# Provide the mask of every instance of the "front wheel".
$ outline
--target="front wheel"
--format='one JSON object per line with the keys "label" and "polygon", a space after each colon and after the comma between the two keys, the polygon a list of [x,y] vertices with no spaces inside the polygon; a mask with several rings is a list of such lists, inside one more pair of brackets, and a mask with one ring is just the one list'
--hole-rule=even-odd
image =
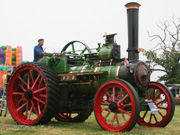
{"label": "front wheel", "polygon": [[167,87],[159,83],[155,82],[151,82],[148,87],[146,91],[147,95],[147,100],[151,100],[155,103],[157,107],[159,112],[153,115],[151,111],[144,111],[140,112],[140,114],[138,122],[141,125],[149,127],[165,127],[171,120],[174,114],[175,106],[175,104],[174,99],[172,94],[168,89]]}
{"label": "front wheel", "polygon": [[139,116],[140,106],[139,99],[137,94],[135,90],[132,86],[132,85],[127,82],[123,80],[110,80],[106,82],[105,82],[99,89],[95,97],[94,110],[96,119],[98,123],[102,128],[102,129],[110,131],[119,131],[123,132],[125,131],[129,131],[134,127],[137,122]]}

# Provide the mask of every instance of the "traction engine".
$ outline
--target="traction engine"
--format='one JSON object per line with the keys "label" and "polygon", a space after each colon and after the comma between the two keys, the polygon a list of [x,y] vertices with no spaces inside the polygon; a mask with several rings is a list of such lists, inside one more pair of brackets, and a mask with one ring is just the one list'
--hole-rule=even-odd
{"label": "traction engine", "polygon": [[[58,121],[67,122],[84,122],[91,114],[94,110],[95,118],[102,129],[110,131],[129,131],[138,123],[141,125],[149,127],[165,127],[171,120],[174,114],[175,105],[173,97],[167,87],[159,83],[150,81],[150,73],[147,66],[144,62],[139,60],[138,39],[138,12],[140,5],[137,3],[129,3],[126,4],[128,19],[128,60],[120,57],[120,46],[114,40],[115,34],[107,35],[104,36],[105,40],[105,44],[98,44],[98,48],[90,49],[85,43],[78,41],[74,41],[70,42],[64,47],[60,53],[54,54],[46,54],[36,63],[24,63],[15,69],[10,78],[8,83],[7,94],[7,100],[9,111],[16,122],[23,125],[32,125],[47,124],[54,116]],[[81,49],[74,45],[78,43],[81,45]]]}

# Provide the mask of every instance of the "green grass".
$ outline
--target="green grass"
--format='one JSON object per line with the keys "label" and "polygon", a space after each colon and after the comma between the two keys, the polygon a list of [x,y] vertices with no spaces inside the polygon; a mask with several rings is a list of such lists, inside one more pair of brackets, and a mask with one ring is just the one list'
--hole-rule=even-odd
{"label": "green grass", "polygon": [[87,135],[85,134],[92,135],[117,135],[121,134],[126,135],[151,135],[156,134],[156,135],[160,134],[167,135],[179,134],[180,132],[180,106],[176,106],[175,114],[172,120],[168,126],[164,128],[151,128],[140,126],[137,123],[136,125],[130,132],[120,133],[116,133],[112,132],[104,131],[100,128],[96,121],[93,113],[86,122],[82,123],[67,123],[59,122],[54,119],[47,125],[39,126],[34,126],[28,127],[30,126],[24,126],[16,124],[16,122],[12,119],[10,114],[8,114],[6,118],[2,117],[0,119],[0,134],[15,135],[23,134],[24,135],[77,135]]}

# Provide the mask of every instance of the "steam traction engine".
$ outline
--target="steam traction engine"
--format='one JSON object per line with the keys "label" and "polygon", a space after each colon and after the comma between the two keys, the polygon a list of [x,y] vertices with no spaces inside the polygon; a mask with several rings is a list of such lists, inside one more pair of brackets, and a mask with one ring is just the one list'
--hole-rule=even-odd
{"label": "steam traction engine", "polygon": [[[120,56],[120,47],[114,40],[115,34],[109,35],[105,35],[105,44],[99,46],[94,51],[85,44],[79,41],[72,41],[65,46],[59,54],[47,54],[36,63],[25,63],[16,68],[9,80],[7,91],[7,101],[10,113],[17,123],[25,125],[35,125],[48,123],[51,119],[53,117],[60,121],[67,122],[83,122],[90,116],[93,109],[98,123],[103,129],[111,131],[128,131],[132,129],[137,122],[141,125],[151,127],[165,127],[171,120],[174,114],[175,107],[173,98],[167,87],[157,82],[150,82],[150,77],[147,65],[143,62],[139,60],[138,43],[138,9],[140,5],[137,3],[129,3],[125,6],[127,7],[128,21],[128,62],[125,62]],[[75,46],[76,43],[79,43],[85,47],[80,51]],[[154,105],[150,110],[149,105],[150,103]],[[67,50],[72,47],[72,52]],[[161,96],[165,96],[162,100]],[[156,108],[156,112],[152,111]]]}

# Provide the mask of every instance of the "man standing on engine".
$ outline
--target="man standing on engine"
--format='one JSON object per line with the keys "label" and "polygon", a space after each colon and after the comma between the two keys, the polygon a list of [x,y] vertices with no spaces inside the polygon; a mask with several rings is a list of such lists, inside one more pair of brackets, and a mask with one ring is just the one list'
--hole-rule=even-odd
{"label": "man standing on engine", "polygon": [[44,39],[39,39],[38,42],[38,46],[37,44],[34,48],[34,58],[33,62],[36,62],[43,57],[43,53],[44,55],[45,53],[42,47],[44,44]]}

